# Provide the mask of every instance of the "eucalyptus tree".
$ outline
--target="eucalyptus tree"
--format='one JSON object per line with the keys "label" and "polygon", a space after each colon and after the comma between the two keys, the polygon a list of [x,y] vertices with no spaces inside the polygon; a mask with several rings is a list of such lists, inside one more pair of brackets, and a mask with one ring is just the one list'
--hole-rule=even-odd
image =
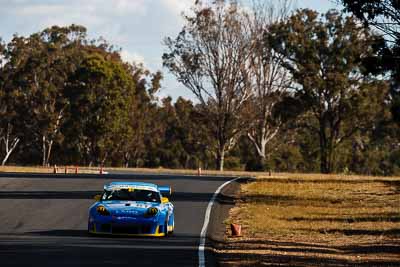
{"label": "eucalyptus tree", "polygon": [[360,25],[354,17],[343,17],[337,12],[332,10],[320,17],[317,12],[309,10],[300,10],[285,21],[278,23],[271,28],[272,34],[267,38],[276,51],[285,57],[284,65],[291,73],[294,80],[299,86],[296,93],[308,111],[304,115],[303,126],[312,133],[317,134],[319,142],[320,166],[321,172],[326,173],[332,172],[336,147],[359,131],[374,124],[370,122],[374,118],[370,113],[375,112],[369,108],[371,99],[370,95],[374,95],[374,91],[387,86],[368,75],[364,75],[362,60],[371,56],[374,52],[373,45],[379,38]]}
{"label": "eucalyptus tree", "polygon": [[196,168],[198,167],[207,168],[209,161],[213,162],[212,152],[213,142],[215,142],[212,137],[207,134],[207,121],[198,111],[197,107],[189,100],[179,97],[176,101],[174,105],[176,116],[176,126],[174,132],[176,136],[175,138],[180,142],[185,152],[180,160],[183,167],[186,168]]}
{"label": "eucalyptus tree", "polygon": [[237,3],[218,0],[209,5],[196,1],[192,16],[185,16],[185,24],[182,30],[175,39],[166,38],[165,42],[168,52],[163,55],[163,63],[176,78],[181,83],[195,95],[204,116],[208,121],[207,128],[210,135],[215,139],[217,144],[215,149],[217,168],[223,171],[225,153],[233,147],[245,127],[245,123],[243,119],[243,110],[251,94],[248,83],[247,66],[251,41],[251,34],[245,21],[245,14]]}
{"label": "eucalyptus tree", "polygon": [[60,142],[63,137],[60,130],[65,116],[65,111],[68,104],[67,99],[62,95],[69,76],[75,69],[75,60],[80,57],[76,55],[87,31],[81,26],[72,25],[68,27],[62,27],[54,26],[38,33],[33,34],[28,37],[15,36],[8,45],[6,55],[7,61],[3,69],[7,74],[8,81],[5,86],[10,89],[8,93],[14,97],[16,111],[20,115],[19,119],[23,128],[18,131],[24,130],[30,134],[31,142],[35,144],[41,144],[42,160],[42,165],[48,165],[50,160],[52,149],[54,142]]}
{"label": "eucalyptus tree", "polygon": [[391,100],[392,104],[391,109],[394,120],[400,125],[400,1],[396,0],[359,0],[355,1],[351,0],[337,0],[346,7],[346,11],[352,12],[355,16],[363,21],[366,26],[369,26],[377,30],[382,36],[385,41],[376,46],[379,52],[378,56],[368,59],[366,63],[368,70],[377,73],[385,72],[390,74],[391,78]]}
{"label": "eucalyptus tree", "polygon": [[391,38],[391,40],[395,42],[399,39],[400,29],[400,5],[399,1],[395,0],[359,0],[355,1],[351,0],[339,0],[346,8],[346,10],[351,12],[358,18],[363,20],[366,24],[374,27],[386,35],[388,42]]}
{"label": "eucalyptus tree", "polygon": [[148,150],[145,145],[151,143],[151,139],[156,140],[160,132],[160,125],[156,123],[157,103],[158,100],[156,94],[161,87],[161,81],[163,78],[161,72],[152,73],[143,66],[142,65],[133,63],[130,67],[130,72],[135,85],[134,100],[129,106],[129,123],[130,137],[125,140],[122,145],[124,166],[128,167],[131,161],[136,168],[141,166],[141,161]]}
{"label": "eucalyptus tree", "polygon": [[288,16],[292,1],[284,0],[278,1],[255,1],[247,19],[251,33],[251,39],[253,46],[249,54],[248,73],[252,94],[250,104],[247,109],[249,117],[249,125],[247,134],[254,146],[261,161],[261,166],[265,165],[266,158],[268,153],[267,146],[277,135],[283,127],[284,121],[275,110],[277,105],[289,94],[289,90],[292,83],[290,72],[283,67],[284,56],[275,51],[271,45],[267,42],[266,37],[269,33],[269,27],[273,24],[285,20]]}
{"label": "eucalyptus tree", "polygon": [[129,106],[133,103],[134,99],[135,86],[131,75],[117,52],[113,51],[108,51],[107,46],[102,45],[96,46],[90,45],[83,48],[83,55],[82,61],[73,75],[71,75],[69,85],[65,95],[69,102],[69,116],[68,121],[65,127],[68,134],[69,141],[76,145],[80,154],[85,158],[84,163],[91,165],[96,163],[104,165],[107,159],[114,153],[121,153],[121,145],[126,140],[130,138],[131,131],[129,127]]}
{"label": "eucalyptus tree", "polygon": [[0,37],[0,149],[4,149],[4,155],[1,150],[2,161],[1,159],[1,165],[4,166],[8,160],[10,156],[16,148],[21,139],[21,133],[16,131],[15,126],[17,112],[16,114],[14,104],[7,91],[6,86],[6,82],[8,79],[7,74],[4,70],[4,63],[6,51],[6,48],[2,41]]}
{"label": "eucalyptus tree", "polygon": [[[21,133],[17,134],[14,129],[14,125],[9,121],[8,121],[5,127],[0,129],[0,148],[2,142],[4,147],[5,152],[2,160],[1,165],[4,166],[8,160],[10,156],[17,146],[21,139],[20,134]],[[0,102],[1,104],[1,99]]]}

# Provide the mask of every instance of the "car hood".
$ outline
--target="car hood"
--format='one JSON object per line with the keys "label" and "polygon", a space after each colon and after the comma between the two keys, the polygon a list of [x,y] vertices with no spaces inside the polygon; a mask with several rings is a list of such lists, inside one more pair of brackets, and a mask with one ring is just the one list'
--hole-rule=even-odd
{"label": "car hood", "polygon": [[132,217],[144,216],[144,215],[150,207],[155,207],[159,208],[160,203],[143,202],[129,201],[104,201],[100,203],[111,213],[111,215],[119,216]]}

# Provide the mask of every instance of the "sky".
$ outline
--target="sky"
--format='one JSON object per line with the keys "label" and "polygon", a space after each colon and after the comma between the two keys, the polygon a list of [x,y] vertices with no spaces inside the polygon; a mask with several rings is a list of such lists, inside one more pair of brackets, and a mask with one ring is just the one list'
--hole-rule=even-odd
{"label": "sky", "polygon": [[[72,24],[78,24],[86,27],[90,38],[97,38],[101,36],[116,47],[122,49],[121,55],[124,60],[130,62],[141,62],[147,68],[154,72],[158,70],[162,71],[164,75],[163,86],[158,96],[163,97],[169,95],[175,100],[179,95],[192,100],[193,96],[189,90],[180,85],[168,71],[162,67],[161,57],[165,49],[163,42],[164,37],[176,37],[184,23],[181,14],[189,10],[195,0],[0,0],[0,36],[6,43],[12,39],[13,34],[28,36],[33,33],[38,32],[53,25],[66,26]],[[320,12],[325,12],[332,8],[342,8],[336,5],[334,0],[297,0],[296,7],[314,9]]]}

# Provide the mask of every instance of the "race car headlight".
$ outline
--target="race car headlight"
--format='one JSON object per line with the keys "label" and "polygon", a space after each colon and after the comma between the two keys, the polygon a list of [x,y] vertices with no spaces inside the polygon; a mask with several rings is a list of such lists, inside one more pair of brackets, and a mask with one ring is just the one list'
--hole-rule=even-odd
{"label": "race car headlight", "polygon": [[109,216],[110,214],[110,212],[103,206],[98,206],[96,209],[97,213],[104,216]]}
{"label": "race car headlight", "polygon": [[150,209],[149,207],[146,213],[146,215],[150,217],[150,216],[154,216],[157,215],[158,211],[158,209],[154,207],[150,207]]}

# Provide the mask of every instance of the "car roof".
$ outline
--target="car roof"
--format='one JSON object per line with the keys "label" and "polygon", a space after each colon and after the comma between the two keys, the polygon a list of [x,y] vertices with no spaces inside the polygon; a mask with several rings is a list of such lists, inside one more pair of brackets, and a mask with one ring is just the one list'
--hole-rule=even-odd
{"label": "car roof", "polygon": [[104,189],[107,190],[109,190],[121,188],[133,188],[149,190],[154,191],[158,191],[158,189],[157,185],[151,183],[137,182],[111,182],[111,183],[104,185]]}

